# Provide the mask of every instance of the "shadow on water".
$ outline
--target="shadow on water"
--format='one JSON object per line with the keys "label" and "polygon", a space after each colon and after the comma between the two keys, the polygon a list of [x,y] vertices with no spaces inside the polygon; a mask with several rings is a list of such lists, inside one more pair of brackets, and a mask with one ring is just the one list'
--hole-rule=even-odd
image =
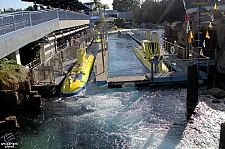
{"label": "shadow on water", "polygon": [[[157,87],[151,90],[154,93],[158,93],[162,92],[163,94],[167,94],[168,98],[163,97],[163,98],[157,97],[160,95],[156,95],[156,99],[152,101],[151,109],[153,109],[149,112],[145,113],[144,118],[145,116],[144,121],[149,124],[157,124],[161,126],[162,128],[160,129],[165,129],[166,133],[160,144],[161,145],[158,145],[157,149],[174,149],[180,143],[182,139],[183,133],[185,130],[188,123],[187,119],[186,118],[185,111],[186,106],[185,105],[185,100],[181,100],[183,96],[187,96],[182,92],[184,92],[184,88],[179,88],[179,84],[178,86],[170,85],[169,86]],[[146,148],[151,147],[155,140],[154,138],[154,134],[151,133],[146,142],[145,143],[143,148]],[[152,97],[151,93],[149,97]],[[175,98],[177,98],[178,96],[179,100]],[[183,86],[182,83],[180,86]]]}
{"label": "shadow on water", "polygon": [[[183,133],[186,128],[186,127],[188,123],[186,120],[180,120],[182,121],[177,121],[170,125],[170,128],[166,135],[162,141],[160,145],[157,149],[175,149],[178,144],[179,144],[182,139]],[[184,116],[185,118],[185,115]]]}
{"label": "shadow on water", "polygon": [[144,145],[143,149],[145,149],[151,146],[154,141],[153,138],[154,140],[154,134],[151,134]]}

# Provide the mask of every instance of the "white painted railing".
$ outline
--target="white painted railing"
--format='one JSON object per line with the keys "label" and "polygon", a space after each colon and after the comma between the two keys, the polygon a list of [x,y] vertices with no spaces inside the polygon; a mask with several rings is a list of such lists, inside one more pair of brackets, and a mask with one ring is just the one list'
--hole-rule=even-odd
{"label": "white painted railing", "polygon": [[21,12],[2,14],[4,15],[0,16],[0,36],[1,36],[10,32],[23,28],[40,24],[54,19],[65,20],[89,20],[89,16],[88,15],[76,12],[62,10],[60,9],[49,10],[47,9],[48,10],[34,11],[21,11]]}

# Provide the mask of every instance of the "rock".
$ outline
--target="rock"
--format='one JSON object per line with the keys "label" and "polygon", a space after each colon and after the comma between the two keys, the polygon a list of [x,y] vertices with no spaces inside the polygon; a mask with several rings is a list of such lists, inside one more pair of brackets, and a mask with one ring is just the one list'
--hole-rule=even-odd
{"label": "rock", "polygon": [[172,30],[172,37],[177,37],[179,31],[183,29],[182,28],[183,23],[179,22],[178,21]]}
{"label": "rock", "polygon": [[24,96],[16,91],[8,90],[1,90],[0,93],[1,100],[0,98],[1,105],[0,103],[1,107],[2,107],[6,108],[12,106],[14,107],[15,106],[19,104],[24,101]]}
{"label": "rock", "polygon": [[20,127],[17,121],[17,120],[16,116],[10,116],[6,118],[5,119],[7,126],[8,129],[15,128],[19,128]]}
{"label": "rock", "polygon": [[204,85],[204,81],[200,79],[198,81],[198,85],[200,86]]}
{"label": "rock", "polygon": [[223,18],[223,15],[221,11],[219,10],[215,11],[217,10],[213,10],[213,13],[212,11],[214,18],[214,20],[219,20],[222,16]]}
{"label": "rock", "polygon": [[0,121],[0,130],[1,132],[5,130],[5,129],[6,123],[5,125],[6,121]]}
{"label": "rock", "polygon": [[170,25],[166,25],[164,26],[165,30],[165,34],[164,32],[165,36],[166,37],[168,37],[166,38],[171,37],[172,31],[172,29]]}
{"label": "rock", "polygon": [[182,30],[178,32],[178,42],[182,45],[187,45],[188,43],[188,39],[187,41],[188,36],[187,38],[186,33]]}
{"label": "rock", "polygon": [[211,101],[213,102],[211,103],[219,103],[220,101],[221,100],[215,99]]}
{"label": "rock", "polygon": [[29,99],[29,100],[31,107],[35,108],[36,109],[40,109],[42,106],[42,102],[41,95],[34,95],[34,96]]}
{"label": "rock", "polygon": [[219,59],[217,63],[217,67],[219,72],[225,74],[225,52],[223,51],[221,55],[220,53]]}
{"label": "rock", "polygon": [[38,95],[38,91],[30,91],[29,95],[32,97],[35,95]]}
{"label": "rock", "polygon": [[146,28],[146,24],[144,23],[142,23],[140,24],[141,28]]}
{"label": "rock", "polygon": [[26,78],[26,80],[22,82],[14,83],[10,83],[10,85],[8,85],[0,84],[0,89],[3,90],[14,90],[19,92],[23,94],[25,93],[29,93],[31,89],[31,82],[29,77],[28,76],[28,71],[25,67],[21,66],[22,67],[18,67],[20,68],[16,70],[17,72]]}
{"label": "rock", "polygon": [[224,41],[225,39],[225,24],[217,24],[215,28],[217,34],[219,46],[220,49],[223,49],[225,45]]}
{"label": "rock", "polygon": [[225,24],[225,16],[222,16],[219,21],[219,23],[224,24]]}
{"label": "rock", "polygon": [[8,86],[1,84],[0,86],[1,90],[13,90],[17,91],[21,93],[29,93],[31,89],[31,84],[29,78],[28,80],[24,82],[11,84],[12,85]]}
{"label": "rock", "polygon": [[216,98],[224,98],[225,96],[225,91],[218,88],[213,88],[207,91]]}

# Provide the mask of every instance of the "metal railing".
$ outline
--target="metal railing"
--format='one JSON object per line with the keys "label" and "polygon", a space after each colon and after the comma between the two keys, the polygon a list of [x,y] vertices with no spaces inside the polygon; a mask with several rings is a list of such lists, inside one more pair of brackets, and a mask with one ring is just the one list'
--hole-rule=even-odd
{"label": "metal railing", "polygon": [[21,12],[2,14],[4,15],[0,16],[0,36],[20,29],[23,28],[36,25],[52,20],[56,19],[63,20],[89,20],[89,16],[85,14],[59,9],[50,10],[52,9],[45,9],[47,10],[33,11],[21,11]]}
{"label": "metal railing", "polygon": [[32,62],[25,66],[29,71],[31,79],[32,84],[56,84],[56,78],[57,78],[64,75],[65,69],[64,71],[65,63],[68,61],[73,60],[77,57],[76,52],[79,47],[84,47],[85,45],[85,40],[84,36],[79,37],[75,42],[71,41],[70,44],[68,40],[67,44],[65,44],[61,45],[56,48],[55,53],[52,53],[42,64],[40,61],[36,60]]}

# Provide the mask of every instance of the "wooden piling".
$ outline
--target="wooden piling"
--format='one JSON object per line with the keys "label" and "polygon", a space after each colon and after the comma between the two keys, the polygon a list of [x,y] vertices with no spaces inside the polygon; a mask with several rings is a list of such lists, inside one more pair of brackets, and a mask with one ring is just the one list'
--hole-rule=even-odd
{"label": "wooden piling", "polygon": [[219,149],[225,149],[225,123],[222,123],[221,126],[220,136]]}
{"label": "wooden piling", "polygon": [[151,80],[153,83],[153,75],[154,77],[153,68],[153,61],[151,61]]}
{"label": "wooden piling", "polygon": [[191,113],[192,115],[198,102],[198,80],[197,65],[195,64],[193,64],[188,66],[187,87],[187,94],[186,105],[187,113],[187,117],[191,116]]}

